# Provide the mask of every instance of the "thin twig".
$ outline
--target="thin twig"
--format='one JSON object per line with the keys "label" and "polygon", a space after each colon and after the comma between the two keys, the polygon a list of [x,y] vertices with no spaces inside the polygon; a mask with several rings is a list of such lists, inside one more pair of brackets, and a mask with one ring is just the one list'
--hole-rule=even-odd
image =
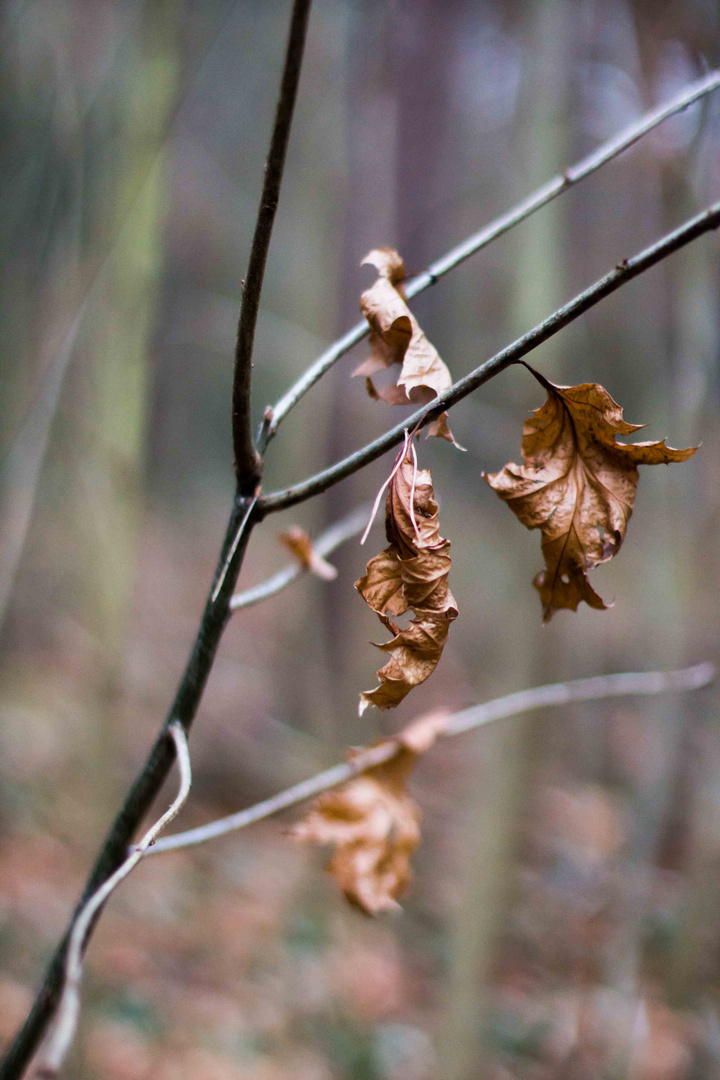
{"label": "thin twig", "polygon": [[402,442],[406,430],[416,425],[420,429],[509,366],[517,362],[611,293],[703,234],[720,227],[720,201],[693,218],[640,253],[619,263],[613,270],[520,338],[454,384],[432,401],[369,444],[329,468],[290,488],[272,493],[259,500],[255,513],[261,518],[270,513],[298,504],[323,491],[362,468]]}
{"label": "thin twig", "polygon": [[397,457],[396,462],[389,475],[383,483],[377,493],[372,506],[370,517],[360,542],[361,546],[365,544],[379,507],[382,496],[390,484],[402,465],[407,451],[407,447],[411,436],[407,430],[404,432],[404,442],[403,449]]}
{"label": "thin twig", "polygon": [[683,692],[702,688],[713,681],[718,671],[713,663],[702,663],[688,668],[666,671],[615,674],[588,678],[565,683],[556,683],[518,692],[482,705],[469,708],[453,715],[448,721],[445,734],[456,735],[501,718],[505,718],[538,708],[617,696],[647,696],[670,692]]}
{"label": "thin twig", "polygon": [[[443,735],[453,736],[520,713],[553,705],[619,696],[641,696],[698,689],[710,683],[717,673],[713,664],[704,663],[689,668],[665,672],[623,673],[543,686],[523,691],[463,710],[449,717]],[[399,752],[400,745],[390,739],[356,754],[350,761],[335,766],[249,808],[199,827],[159,840],[150,854],[157,854],[206,842],[273,815],[343,783],[365,770],[389,760]]]}
{"label": "thin twig", "polygon": [[236,345],[232,406],[233,443],[239,494],[247,497],[257,488],[261,474],[261,461],[253,442],[251,422],[250,391],[254,337],[266,262],[281,185],[300,75],[311,0],[294,0],[282,79],[255,230],[243,292]]}
{"label": "thin twig", "polygon": [[256,493],[252,498],[248,500],[247,507],[243,516],[239,523],[236,533],[229,548],[226,558],[211,595],[211,603],[216,601],[225,581],[229,569],[231,565],[248,524],[252,512],[257,502],[258,496]]}
{"label": "thin twig", "polygon": [[[547,182],[516,206],[455,247],[406,284],[406,293],[408,300],[421,293],[454,268],[542,208],[563,192],[586,178],[630,147],[665,120],[683,110],[720,87],[720,71],[715,71],[686,87],[672,100],[643,115],[579,162]],[[262,453],[276,433],[281,422],[320,377],[369,333],[368,323],[364,319],[330,346],[303,374],[274,407],[268,410],[260,434],[260,448]]]}
{"label": "thin twig", "polygon": [[174,742],[176,758],[180,773],[179,792],[168,810],[155,822],[118,868],[86,902],[74,924],[66,956],[64,985],[53,1024],[39,1058],[36,1070],[37,1079],[50,1080],[58,1076],[75,1034],[80,1007],[80,985],[82,974],[84,949],[89,930],[95,918],[111,894],[143,858],[163,829],[176,817],[189,795],[192,779],[190,759],[186,735],[178,722],[169,725],[168,732]]}
{"label": "thin twig", "polygon": [[[347,515],[332,525],[314,541],[313,546],[317,555],[325,557],[348,540],[360,534],[364,529],[370,513],[370,504],[364,504],[354,509]],[[248,608],[280,592],[294,581],[308,571],[299,561],[295,560],[270,578],[253,588],[233,596],[230,602],[231,611]]]}

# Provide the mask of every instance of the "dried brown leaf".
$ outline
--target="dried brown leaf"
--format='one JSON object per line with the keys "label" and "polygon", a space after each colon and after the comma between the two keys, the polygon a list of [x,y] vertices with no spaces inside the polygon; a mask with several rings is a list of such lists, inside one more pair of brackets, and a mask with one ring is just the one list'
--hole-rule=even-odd
{"label": "dried brown leaf", "polygon": [[[405,277],[404,263],[399,254],[390,248],[372,250],[362,262],[375,266],[379,275],[374,285],[361,296],[360,307],[370,326],[370,357],[355,369],[353,376],[365,376],[368,393],[375,399],[379,398],[393,405],[426,404],[452,385],[451,374],[434,347],[428,340],[407,305],[402,284]],[[381,388],[374,386],[371,376],[394,365],[402,365],[396,384]],[[428,434],[455,442],[447,424],[447,413],[429,425]]]}
{"label": "dried brown leaf", "polygon": [[335,850],[328,866],[349,901],[370,915],[398,907],[397,898],[406,888],[410,878],[409,860],[420,839],[418,807],[405,791],[405,784],[418,756],[428,750],[445,728],[446,714],[433,713],[414,722],[386,743],[394,744],[398,750],[390,760],[368,769],[335,791],[323,794],[314,800],[304,817],[290,832],[295,839],[333,846]]}
{"label": "dried brown leaf", "polygon": [[[386,496],[386,535],[390,545],[367,564],[365,575],[355,583],[356,588],[394,636],[391,640],[376,647],[390,654],[390,660],[377,672],[381,684],[374,690],[360,694],[360,714],[370,703],[382,708],[396,707],[413,688],[426,680],[436,667],[447,639],[450,624],[459,613],[447,581],[451,564],[450,543],[439,535],[438,508],[434,500],[430,471],[417,469],[414,450],[407,440],[395,464]],[[414,619],[402,630],[391,621],[411,609]]]}
{"label": "dried brown leaf", "polygon": [[697,449],[675,450],[662,441],[620,445],[615,436],[631,434],[642,426],[624,422],[622,409],[600,385],[587,383],[572,387],[556,386],[529,368],[548,393],[547,401],[525,421],[522,440],[523,466],[509,463],[500,472],[483,477],[529,529],[541,528],[545,568],[533,580],[542,600],[545,622],[560,608],[576,609],[581,599],[597,610],[608,607],[588,582],[587,571],[613,557],[620,549],[634,505],[638,481],[638,465],[686,461]]}
{"label": "dried brown leaf", "polygon": [[417,756],[426,753],[446,730],[449,713],[447,709],[438,709],[424,715],[409,724],[394,736],[394,740]]}
{"label": "dried brown leaf", "polygon": [[311,571],[323,580],[334,580],[337,576],[337,569],[316,552],[309,536],[303,529],[297,526],[293,526],[285,532],[278,535],[278,540],[286,546],[298,560],[304,569]]}

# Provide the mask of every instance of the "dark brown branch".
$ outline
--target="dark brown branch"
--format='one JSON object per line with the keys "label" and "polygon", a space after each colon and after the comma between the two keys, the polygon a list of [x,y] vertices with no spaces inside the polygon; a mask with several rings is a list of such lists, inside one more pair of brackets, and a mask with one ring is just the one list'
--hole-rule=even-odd
{"label": "dark brown branch", "polygon": [[[89,897],[110,877],[125,860],[128,847],[138,827],[150,808],[172,766],[175,756],[175,744],[168,730],[171,723],[178,721],[186,735],[190,728],[214,661],[215,654],[230,613],[229,606],[252,528],[250,521],[241,537],[230,565],[226,568],[227,554],[239,531],[239,526],[247,510],[247,501],[239,499],[233,508],[211,590],[188,662],[167,719],[108,834],[64,938],[50,964],[42,987],[25,1024],[10,1047],[0,1067],[0,1080],[19,1080],[38,1046],[54,1013],[62,990],[66,951],[74,924]],[[224,571],[226,575],[216,600],[212,599],[215,585]],[[92,933],[92,925],[85,943]]]}
{"label": "dark brown branch", "polygon": [[432,402],[420,409],[371,443],[336,464],[295,486],[270,494],[258,502],[255,519],[302,502],[324,491],[346,477],[356,472],[402,442],[406,431],[424,426],[506,368],[521,359],[611,293],[703,234],[720,227],[720,203],[716,203],[640,253],[619,263],[614,269],[530,331],[457,382]]}
{"label": "dark brown branch", "polygon": [[294,0],[287,50],[256,225],[243,291],[236,346],[232,400],[232,422],[235,468],[239,494],[248,497],[256,490],[261,475],[262,463],[253,443],[251,422],[250,393],[254,337],[266,262],[279,196],[300,75],[311,0]]}

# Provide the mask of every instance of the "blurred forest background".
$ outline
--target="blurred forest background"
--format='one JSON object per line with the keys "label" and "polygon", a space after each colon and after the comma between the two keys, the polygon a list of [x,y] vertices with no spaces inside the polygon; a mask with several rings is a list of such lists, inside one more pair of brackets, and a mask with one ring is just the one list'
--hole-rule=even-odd
{"label": "blurred forest background", "polygon": [[[0,301],[2,332],[0,571],[0,1043],[12,1037],[77,898],[101,838],[164,716],[198,623],[233,491],[229,400],[235,327],[287,30],[287,0],[7,0],[1,16]],[[194,850],[148,860],[112,899],[89,950],[81,1027],[68,1074],[84,1080],[703,1080],[720,1076],[720,741],[713,689],[696,695],[575,706],[516,719],[442,744],[423,761],[411,786],[425,817],[414,883],[400,916],[370,920],[346,908],[318,853],[295,847],[284,834],[290,815]],[[358,691],[375,686],[377,621],[351,586],[384,540],[378,523],[365,549],[352,541],[331,558],[341,572],[332,584],[306,578],[270,602],[233,616],[191,739],[196,786],[180,825],[194,825],[273,793],[440,703],[455,709],[535,684],[615,671],[671,667],[719,657],[720,449],[718,238],[707,235],[606,300],[529,358],[555,382],[600,381],[650,437],[702,448],[685,466],[644,471],[624,551],[592,581],[614,609],[560,613],[544,628],[532,577],[542,564],[539,545],[479,477],[519,457],[522,420],[544,397],[525,370],[508,370],[453,410],[452,427],[467,454],[437,440],[417,444],[441,503],[441,532],[453,542],[451,585],[461,607],[438,671],[393,714],[356,716]],[[720,59],[720,14],[711,0],[316,0],[254,355],[256,415],[356,318],[359,294],[374,278],[359,262],[372,246],[396,245],[413,273]],[[720,179],[720,95],[678,116],[413,302],[419,321],[457,378],[614,266],[717,197]],[[337,366],[291,415],[267,456],[265,490],[301,479],[379,434],[403,414],[369,398],[350,374],[367,344]],[[253,536],[240,585],[255,584],[288,561],[275,534],[292,523],[317,532],[379,489],[391,454],[311,503],[271,519]]]}

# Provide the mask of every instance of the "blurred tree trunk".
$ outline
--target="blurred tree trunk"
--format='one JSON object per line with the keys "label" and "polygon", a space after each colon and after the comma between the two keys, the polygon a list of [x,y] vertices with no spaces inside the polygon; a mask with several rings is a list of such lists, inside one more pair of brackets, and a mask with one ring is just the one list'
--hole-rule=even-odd
{"label": "blurred tree trunk", "polygon": [[[447,1080],[475,1080],[491,1063],[487,1041],[492,1025],[493,1002],[490,988],[492,972],[512,894],[513,872],[537,740],[537,723],[530,714],[480,736],[472,760],[476,788],[482,794],[464,826],[463,897],[452,928],[444,1027],[439,1052]],[[569,46],[574,15],[567,0],[549,0],[545,4],[526,3],[522,13],[527,56],[531,58],[520,100],[519,144],[523,154],[515,194],[520,198],[565,166],[570,146],[568,111]],[[559,199],[517,230],[511,241],[514,247],[515,286],[507,339],[520,334],[557,307],[563,299],[567,257],[564,230],[565,206]],[[507,642],[500,655],[512,656],[512,685],[531,685],[542,657],[518,656],[514,643],[525,640],[520,609],[509,604],[497,631]],[[556,337],[539,349],[543,371],[560,382],[565,338]],[[522,394],[521,377],[507,392]]]}
{"label": "blurred tree trunk", "polygon": [[[135,553],[142,503],[147,409],[151,386],[149,353],[161,275],[162,225],[167,186],[165,140],[176,89],[178,24],[183,0],[146,0],[128,46],[111,115],[101,115],[100,122],[113,133],[111,151],[98,161],[91,131],[87,132],[85,170],[90,170],[89,191],[97,194],[91,205],[83,207],[83,218],[92,224],[91,242],[84,259],[85,266],[101,260],[80,342],[80,355],[69,382],[61,438],[69,447],[70,475],[61,479],[68,492],[68,534],[82,623],[92,636],[97,658],[96,694],[97,721],[87,729],[96,733],[96,774],[103,782],[90,781],[96,802],[116,801],[107,777],[113,775],[117,748],[113,712],[123,647],[127,607],[134,578]],[[113,244],[108,260],[102,258],[108,244]]]}
{"label": "blurred tree trunk", "polygon": [[106,204],[99,208],[104,230],[119,237],[100,286],[85,341],[86,351],[85,373],[92,456],[81,464],[80,545],[87,548],[87,587],[93,605],[92,626],[111,660],[116,659],[123,633],[123,617],[132,580],[142,485],[148,396],[151,386],[148,356],[161,275],[162,219],[167,187],[166,160],[163,145],[176,87],[178,19],[183,0],[148,0],[144,6],[141,22],[118,102],[116,164]]}

